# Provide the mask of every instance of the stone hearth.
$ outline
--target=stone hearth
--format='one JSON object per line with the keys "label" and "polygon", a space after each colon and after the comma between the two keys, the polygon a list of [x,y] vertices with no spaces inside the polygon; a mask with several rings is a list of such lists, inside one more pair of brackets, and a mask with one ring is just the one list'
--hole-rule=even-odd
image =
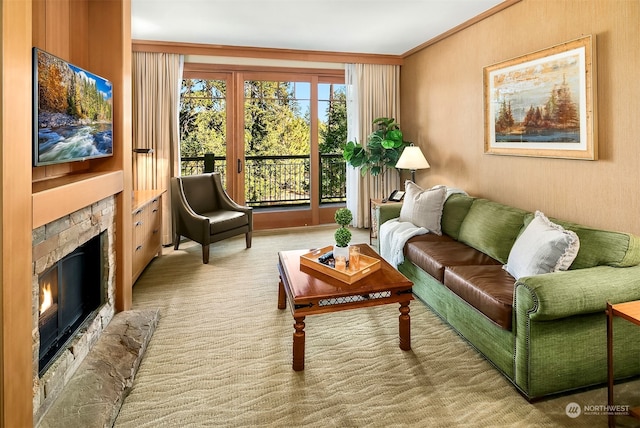
{"label": "stone hearth", "polygon": [[86,358],[38,424],[38,428],[93,428],[112,427],[123,402],[132,386],[134,378],[148,343],[155,330],[158,320],[158,310],[131,310],[116,314]]}

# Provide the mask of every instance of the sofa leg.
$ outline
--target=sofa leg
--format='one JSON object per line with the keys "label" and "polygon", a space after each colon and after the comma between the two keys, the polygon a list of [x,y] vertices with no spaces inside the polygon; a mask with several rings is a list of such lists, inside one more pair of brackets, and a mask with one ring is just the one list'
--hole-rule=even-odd
{"label": "sofa leg", "polygon": [[174,241],[174,250],[178,250],[180,241],[180,234],[175,234]]}
{"label": "sofa leg", "polygon": [[246,235],[246,248],[251,248],[252,240],[252,232],[247,232]]}
{"label": "sofa leg", "polygon": [[206,245],[202,245],[202,250],[203,262],[204,264],[208,264],[209,262],[209,246],[208,244]]}

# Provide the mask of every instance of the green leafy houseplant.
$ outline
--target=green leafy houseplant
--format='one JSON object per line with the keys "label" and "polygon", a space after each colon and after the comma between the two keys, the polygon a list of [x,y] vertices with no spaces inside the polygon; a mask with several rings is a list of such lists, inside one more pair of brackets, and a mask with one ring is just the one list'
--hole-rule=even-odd
{"label": "green leafy houseplant", "polygon": [[395,122],[395,118],[389,118],[381,117],[372,121],[373,126],[378,129],[369,135],[366,147],[356,142],[352,141],[343,144],[343,158],[352,166],[360,169],[363,176],[368,172],[375,176],[385,172],[387,168],[394,168],[403,150],[410,143],[403,140],[403,135],[399,124]]}

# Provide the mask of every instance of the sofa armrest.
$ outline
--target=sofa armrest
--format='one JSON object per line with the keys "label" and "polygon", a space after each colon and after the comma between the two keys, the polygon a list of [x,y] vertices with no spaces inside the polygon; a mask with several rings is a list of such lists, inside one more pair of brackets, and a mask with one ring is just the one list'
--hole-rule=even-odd
{"label": "sofa armrest", "polygon": [[402,204],[391,203],[393,204],[383,204],[378,206],[378,210],[376,210],[377,219],[377,223],[378,227],[387,221],[399,217]]}
{"label": "sofa armrest", "polygon": [[514,302],[514,309],[518,317],[528,313],[531,320],[542,321],[558,319],[581,314],[604,312],[607,302],[618,303],[627,301],[640,300],[640,265],[624,268],[604,266],[557,272],[521,278],[515,283]]}

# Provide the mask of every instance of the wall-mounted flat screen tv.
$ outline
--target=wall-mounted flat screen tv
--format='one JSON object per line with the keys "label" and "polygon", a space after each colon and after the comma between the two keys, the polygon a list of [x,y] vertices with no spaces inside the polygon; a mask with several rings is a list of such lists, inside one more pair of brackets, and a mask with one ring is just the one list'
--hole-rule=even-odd
{"label": "wall-mounted flat screen tv", "polygon": [[106,79],[69,63],[55,56],[37,48],[33,48],[33,97],[34,113],[33,164],[38,166],[86,160],[111,156],[113,152],[112,125],[112,83]]}

